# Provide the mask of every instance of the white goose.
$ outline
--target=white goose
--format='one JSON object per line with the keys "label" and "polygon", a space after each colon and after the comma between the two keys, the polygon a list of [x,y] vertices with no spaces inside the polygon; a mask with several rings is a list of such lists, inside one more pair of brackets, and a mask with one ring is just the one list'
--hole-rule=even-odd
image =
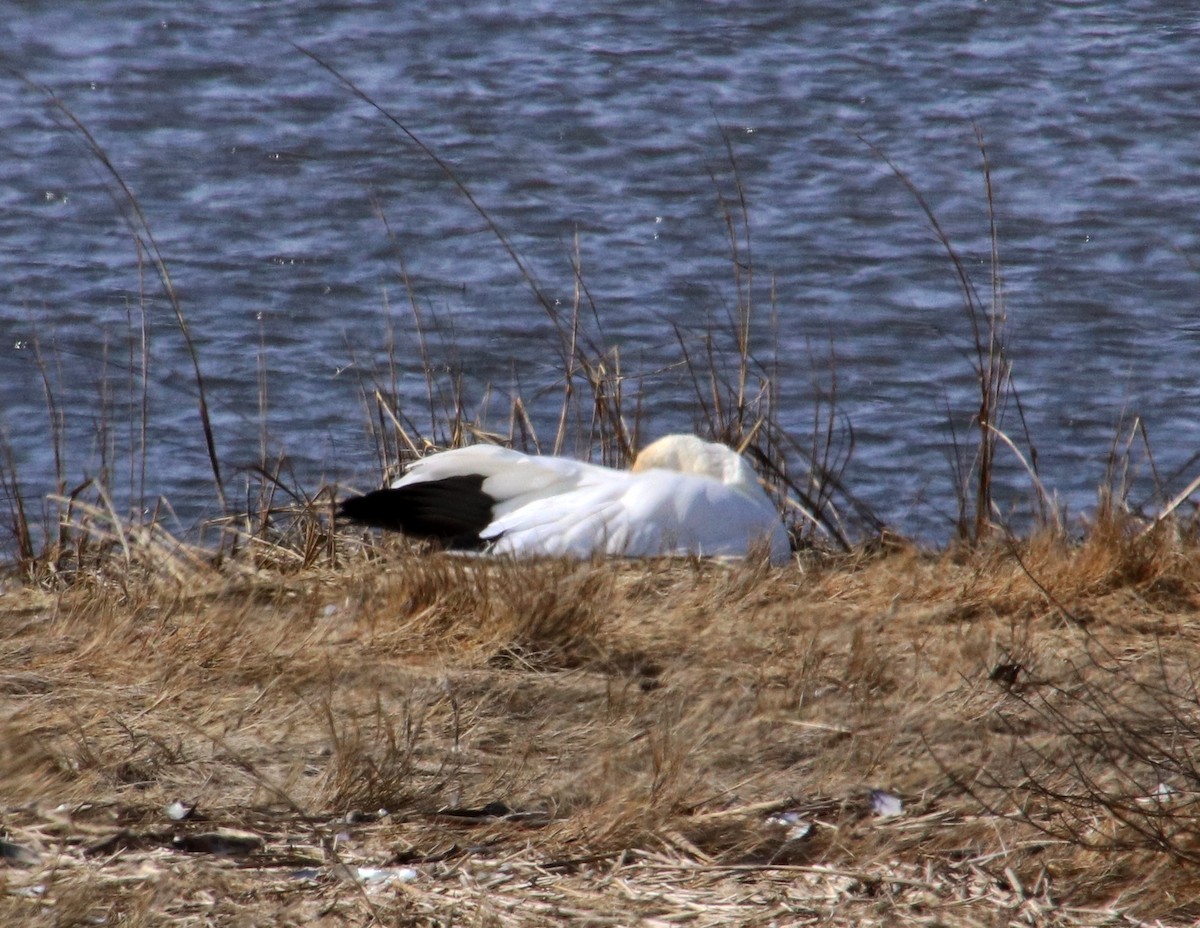
{"label": "white goose", "polygon": [[773,563],[785,563],[790,557],[790,543],[778,512],[758,482],[751,465],[730,448],[688,435],[670,435],[655,442],[638,454],[631,471],[622,471],[559,457],[533,456],[496,446],[479,445],[438,453],[417,461],[391,487],[343,500],[338,514],[353,522],[443,541],[450,548],[485,551],[519,557],[560,556],[587,558],[597,554],[637,557],[689,554],[722,557],[743,557],[755,550],[768,550]]}

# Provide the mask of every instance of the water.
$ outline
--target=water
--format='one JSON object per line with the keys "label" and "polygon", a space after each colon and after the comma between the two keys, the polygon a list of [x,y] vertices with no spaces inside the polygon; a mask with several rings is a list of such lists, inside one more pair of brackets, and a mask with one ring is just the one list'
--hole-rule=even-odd
{"label": "water", "polygon": [[[690,428],[698,413],[689,381],[668,364],[679,359],[673,324],[692,330],[723,319],[737,298],[719,197],[737,195],[726,140],[748,199],[758,351],[770,354],[773,293],[785,422],[802,436],[811,432],[814,398],[835,371],[839,422],[852,424],[855,443],[845,482],[904,533],[945,538],[953,502],[949,423],[967,438],[974,390],[969,335],[953,270],[913,197],[869,145],[887,154],[923,193],[985,297],[990,292],[988,215],[974,125],[982,131],[992,171],[1012,361],[1043,481],[1074,511],[1093,504],[1119,424],[1141,416],[1166,490],[1178,490],[1196,472],[1200,315],[1196,307],[1200,181],[1200,15],[1151,3],[740,3],[474,3],[465,11],[421,3],[251,3],[220,0],[183,9],[176,3],[19,4],[0,26],[2,63],[55,94],[87,128],[135,195],[180,295],[208,390],[217,446],[231,494],[263,448],[288,455],[295,481],[311,491],[327,480],[366,488],[379,478],[360,397],[364,379],[386,368],[388,331],[394,331],[406,407],[420,425],[425,384],[402,263],[442,366],[461,366],[469,393],[552,390],[557,376],[546,315],[492,233],[434,162],[291,43],[307,47],[335,66],[448,162],[508,236],[550,297],[571,305],[575,249],[607,343],[620,345],[624,370],[645,373],[647,433]],[[185,530],[214,510],[213,484],[197,414],[195,380],[172,310],[134,244],[114,181],[40,92],[8,73],[0,77],[0,236],[6,298],[0,306],[0,424],[25,493],[35,496],[53,487],[52,433],[44,380],[65,418],[68,483],[97,471],[106,428],[114,486],[139,488],[137,415],[143,315],[148,341],[147,495],[170,499]],[[1005,451],[1000,498],[1006,508],[1028,500],[1029,480]],[[1154,506],[1150,467],[1141,459],[1133,497]],[[543,435],[554,427],[547,410],[535,409]]]}

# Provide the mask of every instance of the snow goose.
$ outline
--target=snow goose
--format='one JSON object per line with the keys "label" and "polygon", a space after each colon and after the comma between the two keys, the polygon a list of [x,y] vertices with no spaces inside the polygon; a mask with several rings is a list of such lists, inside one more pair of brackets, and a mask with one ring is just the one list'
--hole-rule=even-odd
{"label": "snow goose", "polygon": [[343,500],[337,513],[349,521],[439,541],[453,549],[486,551],[520,557],[559,556],[586,558],[599,554],[638,557],[687,554],[740,558],[765,545],[775,564],[790,559],[790,542],[778,512],[758,482],[751,465],[730,448],[689,435],[669,435],[646,447],[628,472],[559,457],[535,456],[496,446],[479,445],[438,453],[417,461],[391,487]]}

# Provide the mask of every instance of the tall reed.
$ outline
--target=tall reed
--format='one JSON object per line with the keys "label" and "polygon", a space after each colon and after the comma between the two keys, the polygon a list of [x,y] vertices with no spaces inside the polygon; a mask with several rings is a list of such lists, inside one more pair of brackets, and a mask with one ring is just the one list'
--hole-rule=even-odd
{"label": "tall reed", "polygon": [[[993,500],[997,448],[1001,443],[1009,448],[1028,472],[1039,517],[1045,521],[1053,510],[1037,470],[1037,457],[1012,376],[1012,364],[1009,357],[998,232],[990,163],[981,129],[973,123],[977,148],[980,153],[988,220],[989,262],[989,300],[983,300],[964,262],[926,197],[910,177],[884,151],[860,136],[861,140],[883,161],[913,197],[950,262],[955,275],[971,337],[972,361],[978,392],[978,404],[972,420],[978,435],[968,456],[959,445],[951,417],[951,441],[954,456],[958,510],[956,529],[958,539],[975,545],[990,537],[994,529],[1004,523]],[[1022,454],[1017,443],[1004,432],[1003,421],[1010,402],[1016,411],[1029,455]]]}

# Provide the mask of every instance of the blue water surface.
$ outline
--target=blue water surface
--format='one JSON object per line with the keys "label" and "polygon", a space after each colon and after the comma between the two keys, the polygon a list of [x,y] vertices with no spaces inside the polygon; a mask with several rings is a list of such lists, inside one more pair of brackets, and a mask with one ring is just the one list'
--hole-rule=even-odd
{"label": "blue water surface", "polygon": [[[500,240],[433,157],[300,49],[332,65],[446,163],[508,239],[549,301],[568,317],[576,304],[599,347],[618,350],[628,396],[640,392],[643,435],[695,427],[704,410],[680,361],[679,333],[699,358],[698,330],[727,335],[740,303],[752,307],[752,346],[779,386],[778,418],[806,445],[835,397],[837,447],[853,448],[843,482],[900,532],[939,541],[952,531],[955,445],[969,456],[977,397],[971,331],[955,269],[920,205],[885,155],[927,202],[987,308],[1000,293],[1024,424],[1011,403],[1002,425],[1063,506],[1086,512],[1116,450],[1130,446],[1132,501],[1151,510],[1195,476],[1200,359],[1197,217],[1200,207],[1200,14],[1149,2],[996,3],[550,2],[520,4],[107,2],[83,5],[22,2],[0,24],[0,255],[0,418],[7,468],[33,501],[56,488],[55,444],[67,488],[103,471],[121,499],[168,499],[184,532],[218,511],[188,346],[155,271],[150,235],[176,289],[204,382],[225,489],[235,501],[253,465],[286,456],[289,481],[310,492],[329,482],[366,488],[382,476],[363,394],[395,386],[402,411],[422,431],[431,428],[425,365],[507,433],[509,396],[523,392],[544,443],[554,435],[562,376],[554,325]],[[997,501],[1004,513],[1027,510],[1031,481],[1021,459],[1002,447]],[[994,290],[990,225],[994,217],[1002,278]],[[990,166],[995,214],[990,216],[979,137]]]}

